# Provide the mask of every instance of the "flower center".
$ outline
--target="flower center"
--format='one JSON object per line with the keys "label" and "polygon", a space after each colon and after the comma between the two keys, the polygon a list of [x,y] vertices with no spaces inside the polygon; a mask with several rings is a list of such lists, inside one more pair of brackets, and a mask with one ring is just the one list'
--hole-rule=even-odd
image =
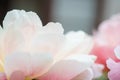
{"label": "flower center", "polygon": [[3,63],[0,59],[0,72],[4,72]]}
{"label": "flower center", "polygon": [[26,77],[25,80],[38,80],[36,79],[31,79],[30,77]]}
{"label": "flower center", "polygon": [[26,77],[25,80],[32,80],[30,77]]}

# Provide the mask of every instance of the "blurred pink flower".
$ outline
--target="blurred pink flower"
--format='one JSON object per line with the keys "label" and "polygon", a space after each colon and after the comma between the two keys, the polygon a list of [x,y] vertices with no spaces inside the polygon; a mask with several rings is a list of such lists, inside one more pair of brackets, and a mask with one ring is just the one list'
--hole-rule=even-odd
{"label": "blurred pink flower", "polygon": [[99,27],[97,32],[94,33],[94,43],[95,41],[94,47],[92,51],[92,54],[96,55],[98,57],[96,61],[98,63],[104,64],[106,67],[106,61],[109,57],[115,60],[115,61],[119,61],[118,60],[114,55],[114,48],[118,45],[120,44],[120,36],[119,38],[120,30],[120,15],[116,15],[107,20],[101,23]]}
{"label": "blurred pink flower", "polygon": [[[79,79],[86,80],[92,80],[94,76],[93,70],[94,69],[90,67],[93,65],[96,58],[95,56],[89,55],[93,45],[93,41],[91,37],[86,34],[82,31],[74,32],[70,32],[65,35],[63,34],[64,30],[61,24],[59,23],[55,23],[51,22],[46,25],[43,27],[42,23],[38,16],[33,12],[26,12],[23,10],[14,10],[9,12],[8,12],[3,22],[3,30],[1,27],[0,31],[1,35],[0,36],[0,72],[4,72],[5,72],[6,76],[12,80],[29,80],[33,79],[46,80],[75,80]],[[5,78],[4,73],[2,73],[1,75],[0,73],[1,78]]]}
{"label": "blurred pink flower", "polygon": [[0,80],[7,80],[5,73],[1,72],[0,73]]}
{"label": "blurred pink flower", "polygon": [[[109,60],[108,58],[107,62],[106,60],[107,66],[110,70],[108,73],[108,78],[111,80],[120,80],[120,60],[119,62],[115,62],[114,60],[110,58]],[[119,45],[116,49],[115,47],[115,53],[117,58],[120,59],[120,47]]]}

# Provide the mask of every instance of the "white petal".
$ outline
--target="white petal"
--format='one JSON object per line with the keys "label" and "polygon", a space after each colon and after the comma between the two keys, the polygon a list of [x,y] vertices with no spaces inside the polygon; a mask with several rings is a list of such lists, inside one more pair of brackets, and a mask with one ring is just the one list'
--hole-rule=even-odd
{"label": "white petal", "polygon": [[64,28],[63,30],[62,24],[58,23],[50,22],[42,28],[41,33],[46,33],[55,34],[64,33]]}
{"label": "white petal", "polygon": [[42,53],[46,52],[44,53],[49,52],[51,52],[54,56],[58,53],[57,52],[60,48],[61,44],[63,43],[65,39],[63,34],[48,34],[44,33],[46,34],[37,34],[35,37],[35,39],[34,37],[31,43],[33,44],[31,44],[31,48],[32,52],[36,52],[40,53],[38,52],[44,52]]}
{"label": "white petal", "polygon": [[93,78],[93,73],[91,69],[89,68],[87,69],[78,75],[74,78],[71,80],[92,80]]}
{"label": "white petal", "polygon": [[52,64],[53,60],[53,56],[50,54],[45,53],[41,54],[37,53],[38,54],[32,54],[31,57],[31,63],[32,75],[30,76],[35,77],[37,77],[41,75],[47,71],[48,71],[48,70]]}
{"label": "white petal", "polygon": [[71,80],[72,79],[79,74],[83,72],[86,68],[83,68],[83,66],[80,62],[73,60],[62,60],[64,61],[60,61],[55,64],[46,74],[41,77],[40,76],[40,80]]}
{"label": "white petal", "polygon": [[38,32],[40,29],[41,27],[42,29],[42,23],[40,19],[39,18],[36,13],[32,12],[26,12],[23,10],[11,10],[13,11],[9,11],[5,17],[5,18],[3,22],[3,27],[6,31],[12,28],[13,29],[21,33],[27,41],[31,40],[31,37],[33,37],[37,31]]}
{"label": "white petal", "polygon": [[23,36],[20,32],[16,31],[13,29],[9,29],[8,31],[4,31],[3,41],[2,42],[2,46],[5,52],[5,53],[9,54],[7,53],[12,53],[18,50],[22,50],[23,46],[24,48],[25,41]]}
{"label": "white petal", "polygon": [[[68,44],[67,46],[69,50],[73,50],[75,54],[76,53],[85,54],[89,54],[89,53],[91,50],[93,46],[93,41],[91,37],[84,32],[83,31],[79,31],[77,32],[70,32],[66,34],[66,37]],[[71,47],[71,48],[70,49],[70,47]]]}
{"label": "white petal", "polygon": [[114,51],[117,58],[120,59],[120,46],[119,46],[115,48]]}
{"label": "white petal", "polygon": [[[40,19],[39,18],[36,13],[32,12],[26,12],[23,10],[11,10],[13,11],[9,11],[5,17],[4,22],[3,20],[3,24],[4,30],[5,38],[4,38],[2,43],[6,43],[2,45],[5,47],[5,52],[6,50],[8,54],[8,52],[11,53],[10,49],[11,50],[16,50],[15,46],[16,48],[18,45],[25,44],[21,46],[24,47],[22,46],[27,46],[28,49],[29,44],[28,46],[29,42],[38,30],[40,30],[41,27],[42,29],[42,23]],[[23,44],[23,40],[24,38],[24,42]]]}
{"label": "white petal", "polygon": [[65,60],[74,60],[78,61],[82,64],[83,68],[87,68],[93,65],[96,59],[96,56],[90,55],[71,55],[67,57],[66,56]]}
{"label": "white petal", "polygon": [[23,10],[11,10],[13,11],[9,11],[5,17],[3,22],[3,26],[5,29],[9,28],[13,28],[20,29],[22,26],[22,28],[27,27],[33,27],[31,28],[36,27],[34,28],[38,27],[42,27],[42,23],[40,19],[39,18],[36,13],[32,12],[26,12]]}
{"label": "white petal", "polygon": [[5,71],[8,76],[10,76],[13,72],[18,71],[22,72],[26,75],[24,76],[28,76],[32,77],[36,76],[40,75],[39,76],[45,72],[43,71],[46,71],[49,67],[50,63],[51,65],[52,59],[51,55],[47,54],[36,54],[22,53],[12,53],[14,54],[7,55],[7,56],[5,60]]}
{"label": "white petal", "polygon": [[63,33],[63,29],[61,25],[62,24],[57,23],[53,23],[51,22],[49,23],[40,30],[41,31],[37,33],[34,37],[32,41],[32,45],[31,46],[33,47],[30,49],[34,51],[32,52],[50,52],[56,54],[61,44],[61,42],[62,44],[65,38]]}
{"label": "white petal", "polygon": [[3,29],[0,24],[0,45],[1,43],[1,42],[3,34]]}
{"label": "white petal", "polygon": [[4,55],[4,51],[3,46],[2,43],[3,45],[3,40],[4,32],[3,34],[4,31],[2,27],[1,26],[0,24],[0,67],[1,65],[2,60],[3,61],[5,53]]}
{"label": "white petal", "polygon": [[70,32],[65,35],[66,37],[66,41],[65,42],[60,50],[59,54],[60,52],[60,54],[57,55],[57,58],[61,58],[66,56],[67,55],[78,53],[81,54],[86,54],[90,53],[91,50],[93,46],[93,41],[91,37],[86,34],[82,31],[75,32],[71,31],[73,32]]}
{"label": "white petal", "polygon": [[38,15],[34,12],[30,11],[31,12],[27,12],[27,16],[28,15],[30,20],[31,20],[32,25],[39,29],[40,29],[41,26],[42,28],[42,23]]}
{"label": "white petal", "polygon": [[93,66],[92,64],[92,69],[94,73],[94,79],[101,77],[103,73],[104,65],[100,64],[96,64],[96,62]]}

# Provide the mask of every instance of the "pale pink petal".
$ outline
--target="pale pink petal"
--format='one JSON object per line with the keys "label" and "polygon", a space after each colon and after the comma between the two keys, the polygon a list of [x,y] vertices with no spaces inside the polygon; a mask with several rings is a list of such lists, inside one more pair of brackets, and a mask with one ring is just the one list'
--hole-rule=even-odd
{"label": "pale pink petal", "polygon": [[7,52],[12,53],[14,50],[14,52],[17,51],[21,51],[21,47],[22,49],[23,47],[22,52],[24,48],[25,50],[23,51],[29,51],[30,47],[30,43],[32,42],[29,42],[33,39],[33,35],[34,37],[36,33],[39,32],[42,27],[42,23],[40,19],[36,13],[29,11],[31,12],[27,12],[23,10],[11,10],[13,11],[9,11],[5,17],[4,21],[3,22],[3,27],[4,33],[2,45],[4,48],[5,53],[9,53]]}
{"label": "pale pink petal", "polygon": [[77,75],[81,73],[88,68],[83,68],[84,65],[78,61],[74,60],[63,60],[59,62],[58,62],[55,64],[54,65],[47,73],[39,78],[39,80],[70,80],[77,76]]}
{"label": "pale pink petal", "polygon": [[26,12],[23,10],[11,10],[13,11],[9,11],[6,15],[3,22],[3,26],[5,29],[12,28],[19,29],[23,28],[23,29],[27,27],[31,28],[35,29],[33,28],[38,28],[42,27],[42,23],[40,19],[39,18],[36,13],[32,12]]}
{"label": "pale pink petal", "polygon": [[118,45],[119,43],[120,45],[120,40],[119,36],[120,32],[120,26],[119,28],[120,22],[119,24],[120,21],[116,19],[117,20],[113,19],[108,19],[110,20],[107,20],[100,24],[98,31],[95,35],[96,40],[97,38],[98,43],[100,43],[101,44],[100,42],[102,41],[102,45],[105,45],[114,46],[114,47]]}
{"label": "pale pink petal", "polygon": [[93,41],[91,37],[84,32],[82,31],[74,32],[70,31],[72,32],[68,32],[65,36],[66,36],[66,42],[65,49],[67,49],[66,53],[67,52],[76,53],[85,54],[89,54],[89,53],[91,50],[93,46]]}
{"label": "pale pink petal", "polygon": [[113,69],[115,66],[112,65],[116,65],[116,62],[110,58],[105,62],[107,63],[107,67],[110,69]]}
{"label": "pale pink petal", "polygon": [[31,47],[32,52],[39,52],[37,53],[41,52],[43,53],[46,52],[44,53],[49,52],[52,53],[55,57],[55,55],[60,48],[61,45],[64,41],[64,36],[63,35],[53,34],[39,34],[33,39]]}
{"label": "pale pink petal", "polygon": [[3,63],[5,54],[2,46],[0,44],[0,69],[2,64],[3,67]]}
{"label": "pale pink petal", "polygon": [[68,55],[75,54],[75,53],[84,54],[88,54],[91,50],[93,46],[93,41],[91,37],[84,32],[82,31],[78,31],[76,32],[72,31],[70,32],[69,32],[65,35],[66,39],[66,40],[64,44],[61,48],[59,52],[60,54],[57,55],[57,58],[62,58]]}
{"label": "pale pink petal", "polygon": [[12,73],[10,77],[10,80],[25,80],[25,76],[23,72],[19,71],[16,71]]}
{"label": "pale pink petal", "polygon": [[50,22],[42,28],[40,32],[41,33],[43,34],[44,33],[50,34],[48,33],[53,34],[61,34],[62,33],[63,35],[64,31],[64,28],[63,30],[62,24],[58,23]]}
{"label": "pale pink petal", "polygon": [[5,52],[5,54],[10,53],[12,53],[18,50],[22,50],[22,48],[24,48],[25,41],[23,36],[20,32],[16,31],[15,30],[11,28],[12,29],[9,29],[6,33],[6,30],[3,37],[2,46]]}
{"label": "pale pink petal", "polygon": [[47,53],[42,54],[36,53],[38,54],[32,54],[31,57],[31,66],[32,74],[31,75],[33,78],[41,75],[47,71],[48,71],[48,70],[52,64],[53,62],[53,56],[51,54],[47,54]]}
{"label": "pale pink petal", "polygon": [[62,24],[56,23],[51,23],[53,22],[49,23],[44,27],[42,28],[38,34],[34,37],[32,41],[31,50],[33,50],[33,52],[50,52],[54,54],[54,57],[55,55],[59,49],[61,45],[61,43],[62,45],[65,39],[63,32],[64,31],[61,25]]}
{"label": "pale pink petal", "polygon": [[9,76],[14,72],[17,71],[25,72],[23,73],[26,75],[30,74],[30,54],[26,53],[13,53],[11,54],[6,56],[5,61],[5,66],[4,64],[6,74]]}
{"label": "pale pink petal", "polygon": [[120,59],[120,46],[119,46],[115,48],[114,51],[117,58]]}
{"label": "pale pink petal", "polygon": [[3,58],[5,54],[4,53],[3,44],[2,46],[3,42],[3,36],[4,32],[3,34],[4,31],[2,27],[1,26],[0,24],[0,61],[3,61]]}
{"label": "pale pink petal", "polygon": [[26,40],[27,38],[27,41],[31,40],[31,37],[35,35],[36,32],[40,30],[41,27],[42,29],[42,23],[37,14],[33,12],[27,12],[23,10],[11,10],[13,11],[9,11],[5,17],[4,21],[3,22],[4,31],[5,29],[6,31],[12,28],[13,29],[19,32],[20,30],[20,34],[21,32]]}
{"label": "pale pink petal", "polygon": [[36,30],[41,28],[42,26],[42,21],[41,21],[39,16],[34,12],[30,11],[31,12],[27,12],[27,14],[29,18],[30,22],[31,20],[31,24],[34,28],[35,27]]}
{"label": "pale pink petal", "polygon": [[110,70],[108,73],[108,78],[111,80],[120,80],[120,62],[118,63],[117,63],[111,59],[108,59],[107,61],[107,65]]}
{"label": "pale pink petal", "polygon": [[92,71],[92,69],[88,68],[90,69],[87,69],[78,75],[74,78],[71,80],[92,80],[93,79],[93,75],[94,75]]}
{"label": "pale pink petal", "polygon": [[7,57],[5,59],[5,65],[4,65],[5,67],[5,71],[8,77],[9,76],[14,72],[16,71],[20,71],[24,73],[26,75],[24,76],[28,76],[32,77],[36,76],[40,75],[39,76],[45,72],[43,71],[46,71],[49,67],[51,65],[52,59],[51,55],[46,53],[42,54],[38,54],[37,52],[37,54],[23,53],[12,53],[14,54],[7,55]]}
{"label": "pale pink petal", "polygon": [[92,65],[92,69],[94,74],[94,79],[101,77],[103,73],[104,65],[95,63],[96,64]]}
{"label": "pale pink petal", "polygon": [[6,73],[1,73],[0,71],[0,80],[7,80],[7,78],[5,74]]}
{"label": "pale pink petal", "polygon": [[64,58],[64,60],[75,60],[80,62],[83,68],[85,68],[85,69],[92,66],[94,63],[96,59],[96,56],[92,55],[85,55],[81,54],[83,55],[79,54],[80,55],[77,54],[75,55],[71,55],[67,57]]}

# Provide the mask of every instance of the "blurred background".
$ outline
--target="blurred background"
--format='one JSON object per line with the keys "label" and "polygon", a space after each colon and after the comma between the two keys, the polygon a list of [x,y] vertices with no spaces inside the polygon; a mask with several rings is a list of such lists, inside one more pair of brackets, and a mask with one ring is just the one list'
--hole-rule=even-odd
{"label": "blurred background", "polygon": [[83,30],[88,33],[92,33],[93,29],[97,29],[98,26],[100,22],[108,18],[112,15],[120,12],[120,0],[0,0],[0,20],[1,26],[5,15],[6,15],[7,11],[9,11],[13,9],[23,9],[27,11],[33,11],[37,13],[40,17],[44,25],[48,23],[50,21],[58,22],[62,23],[63,26],[65,30],[65,33],[71,30],[77,31],[78,30]]}

